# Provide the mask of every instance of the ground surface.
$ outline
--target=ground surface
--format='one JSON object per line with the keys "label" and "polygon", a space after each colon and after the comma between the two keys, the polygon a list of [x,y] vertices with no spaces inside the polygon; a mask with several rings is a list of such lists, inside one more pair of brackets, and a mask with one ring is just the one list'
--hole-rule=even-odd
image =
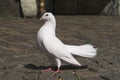
{"label": "ground surface", "polygon": [[65,64],[62,68],[61,73],[53,76],[53,72],[44,72],[46,73],[41,72],[41,70],[47,68],[50,64],[48,59],[44,54],[38,47],[36,43],[36,35],[38,30],[41,26],[44,23],[38,20],[14,19],[9,19],[1,18],[0,21],[0,80],[119,80],[120,76],[120,17],[113,17],[93,16],[57,16],[57,35],[64,43],[68,44],[72,44],[79,45],[91,43],[92,44],[96,47],[98,48],[98,55],[93,59],[92,59],[77,57],[77,59],[81,64],[86,65],[88,66],[86,67],[79,67],[79,68],[68,65]]}

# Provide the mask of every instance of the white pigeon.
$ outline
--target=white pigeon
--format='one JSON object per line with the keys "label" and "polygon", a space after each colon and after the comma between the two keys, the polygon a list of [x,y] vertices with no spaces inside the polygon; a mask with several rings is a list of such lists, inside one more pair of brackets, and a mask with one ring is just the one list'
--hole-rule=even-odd
{"label": "white pigeon", "polygon": [[[85,57],[89,57],[91,58],[95,57],[97,53],[96,54],[97,49],[95,48],[93,48],[93,46],[89,44],[77,46],[73,45],[68,45],[64,44],[61,40],[56,37],[56,32],[55,34],[56,26],[56,21],[54,15],[51,13],[47,12],[39,19],[41,20],[45,20],[45,24],[39,29],[37,36],[37,41],[39,45],[43,50],[47,52],[46,54],[49,59],[50,59],[51,63],[51,65],[55,64],[55,63],[57,64],[57,68],[56,73],[60,71],[61,64],[61,60],[62,60],[70,64],[78,66],[82,66],[81,65],[73,56],[74,55]],[[48,70],[52,70],[50,67]]]}

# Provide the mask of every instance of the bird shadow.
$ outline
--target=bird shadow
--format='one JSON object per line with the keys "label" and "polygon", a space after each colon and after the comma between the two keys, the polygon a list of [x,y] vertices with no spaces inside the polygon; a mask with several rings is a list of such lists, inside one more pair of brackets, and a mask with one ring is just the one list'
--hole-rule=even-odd
{"label": "bird shadow", "polygon": [[[88,68],[87,65],[82,66],[78,66],[66,65],[62,65],[61,68],[61,70],[71,70],[84,69]],[[50,66],[37,66],[33,64],[25,64],[24,67],[28,69],[39,70],[43,70],[49,68]],[[50,67],[54,70],[58,69],[57,68],[57,66],[52,66]]]}

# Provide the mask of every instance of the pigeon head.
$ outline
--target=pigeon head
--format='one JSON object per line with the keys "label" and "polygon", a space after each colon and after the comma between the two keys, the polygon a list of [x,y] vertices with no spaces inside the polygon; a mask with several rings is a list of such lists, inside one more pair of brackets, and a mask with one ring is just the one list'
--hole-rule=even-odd
{"label": "pigeon head", "polygon": [[54,17],[52,13],[46,12],[48,13],[44,13],[42,17],[41,16],[40,20],[54,20]]}

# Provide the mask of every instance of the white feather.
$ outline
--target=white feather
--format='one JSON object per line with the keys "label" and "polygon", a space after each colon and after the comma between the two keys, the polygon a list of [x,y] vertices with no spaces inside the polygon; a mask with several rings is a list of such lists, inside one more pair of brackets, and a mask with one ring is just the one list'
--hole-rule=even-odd
{"label": "white feather", "polygon": [[84,57],[88,57],[92,58],[96,56],[97,52],[96,54],[97,49],[96,48],[92,48],[94,47],[90,44],[86,44],[86,45],[77,46],[73,45],[66,45],[68,49],[71,54]]}

